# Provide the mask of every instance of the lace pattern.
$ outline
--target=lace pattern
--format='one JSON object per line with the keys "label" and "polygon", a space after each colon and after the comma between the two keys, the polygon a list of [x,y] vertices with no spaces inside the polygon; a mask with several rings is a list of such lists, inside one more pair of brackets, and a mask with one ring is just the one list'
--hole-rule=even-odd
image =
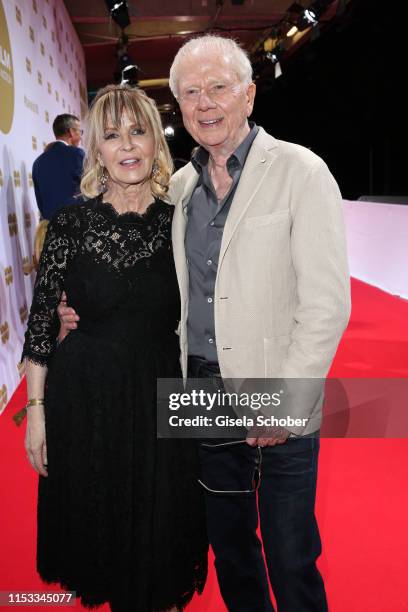
{"label": "lace pattern", "polygon": [[173,207],[159,200],[155,200],[148,208],[144,214],[130,212],[119,214],[111,204],[103,203],[100,197],[87,202],[62,208],[50,222],[45,240],[35,284],[32,306],[30,313],[22,356],[39,365],[46,366],[56,346],[59,324],[57,311],[70,265],[78,255],[87,255],[96,263],[105,264],[118,274],[122,274],[142,260],[146,260],[161,250],[170,250],[170,227]]}

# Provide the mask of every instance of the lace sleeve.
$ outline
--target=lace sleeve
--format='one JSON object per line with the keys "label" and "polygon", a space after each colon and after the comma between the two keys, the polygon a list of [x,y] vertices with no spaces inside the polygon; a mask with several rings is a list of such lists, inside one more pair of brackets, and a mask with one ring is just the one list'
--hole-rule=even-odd
{"label": "lace sleeve", "polygon": [[75,223],[74,215],[63,208],[49,223],[40,260],[34,288],[34,292],[21,360],[25,357],[38,365],[46,366],[49,358],[55,347],[59,325],[57,313],[57,309],[62,293],[68,265],[75,255],[77,247],[73,235],[73,230]]}

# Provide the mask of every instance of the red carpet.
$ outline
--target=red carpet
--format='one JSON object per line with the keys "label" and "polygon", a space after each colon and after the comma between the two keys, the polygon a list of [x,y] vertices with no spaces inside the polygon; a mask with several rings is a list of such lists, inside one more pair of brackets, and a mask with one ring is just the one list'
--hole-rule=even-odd
{"label": "red carpet", "polygon": [[[408,612],[408,590],[406,586],[408,557],[408,439],[341,440],[331,439],[321,441],[317,510],[323,544],[323,553],[319,564],[325,580],[331,612]],[[22,383],[5,411],[0,417],[0,437],[2,498],[0,508],[1,559],[0,564],[0,591],[59,590],[42,584],[35,571],[35,515],[37,476],[26,460],[23,446],[25,425],[18,429],[10,418],[25,402],[25,389]],[[408,377],[408,303],[358,281],[352,281],[353,313],[331,371],[331,376],[356,377]],[[211,558],[209,579],[203,597],[194,599],[187,612],[220,612],[225,610],[220,597]],[[108,612],[108,605],[99,609]],[[76,609],[83,609],[78,602]],[[50,607],[35,607],[46,610]]]}

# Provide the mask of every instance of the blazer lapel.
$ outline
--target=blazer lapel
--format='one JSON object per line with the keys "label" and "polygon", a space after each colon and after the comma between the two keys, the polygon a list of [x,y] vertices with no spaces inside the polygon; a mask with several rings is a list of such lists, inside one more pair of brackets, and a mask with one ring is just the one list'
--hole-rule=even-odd
{"label": "blazer lapel", "polygon": [[188,303],[188,294],[189,288],[188,277],[188,270],[185,249],[185,235],[187,223],[187,215],[186,208],[198,180],[198,175],[191,166],[191,172],[186,178],[185,185],[181,195],[174,203],[175,208],[172,225],[172,238],[174,258],[176,270],[180,290],[182,309],[184,310]]}
{"label": "blazer lapel", "polygon": [[231,207],[228,214],[223,234],[219,258],[218,268],[221,266],[225,253],[234,234],[244,214],[250,205],[257,193],[271,165],[276,158],[278,145],[275,139],[260,128],[256,137],[248,154]]}

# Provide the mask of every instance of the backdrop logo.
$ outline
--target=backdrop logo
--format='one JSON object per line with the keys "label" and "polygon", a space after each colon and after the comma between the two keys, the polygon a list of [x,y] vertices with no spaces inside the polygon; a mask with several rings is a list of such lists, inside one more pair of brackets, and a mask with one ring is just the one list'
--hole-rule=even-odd
{"label": "backdrop logo", "polygon": [[28,310],[27,305],[25,302],[19,309],[20,318],[22,325],[27,320],[28,316]]}
{"label": "backdrop logo", "polygon": [[0,130],[5,134],[9,132],[12,125],[14,110],[14,76],[10,41],[6,19],[2,3],[2,0],[0,0]]}
{"label": "backdrop logo", "polygon": [[0,412],[6,407],[7,403],[8,396],[7,391],[7,387],[4,383],[0,389]]}
{"label": "backdrop logo", "polygon": [[17,235],[18,231],[18,229],[17,218],[15,214],[9,214],[8,217],[9,233],[11,238],[13,235]]}
{"label": "backdrop logo", "polygon": [[4,269],[5,279],[6,285],[11,285],[13,282],[13,273],[12,266],[9,266]]}
{"label": "backdrop logo", "polygon": [[15,7],[16,11],[16,19],[21,26],[22,24],[22,18],[20,9],[17,6]]}
{"label": "backdrop logo", "polygon": [[[24,275],[29,275],[31,272],[33,268],[32,264],[29,258],[28,257],[24,257],[22,261],[22,268]],[[21,309],[20,311],[20,316],[21,314]],[[22,322],[23,324],[23,319]]]}
{"label": "backdrop logo", "polygon": [[2,323],[0,326],[0,330],[1,340],[3,344],[6,344],[8,342],[9,338],[9,326],[7,321],[5,321],[3,325]]}

